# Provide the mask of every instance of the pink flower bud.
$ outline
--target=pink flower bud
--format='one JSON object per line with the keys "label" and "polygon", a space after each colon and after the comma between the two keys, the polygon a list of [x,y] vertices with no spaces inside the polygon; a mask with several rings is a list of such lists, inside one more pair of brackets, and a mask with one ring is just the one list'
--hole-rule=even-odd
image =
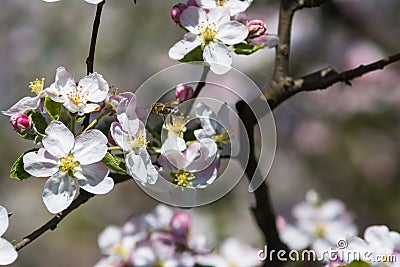
{"label": "pink flower bud", "polygon": [[29,131],[32,127],[33,123],[31,117],[24,114],[16,113],[10,118],[10,122],[16,131],[23,133]]}
{"label": "pink flower bud", "polygon": [[252,20],[247,23],[247,25],[249,32],[249,38],[253,38],[258,37],[267,33],[267,30],[265,22],[261,20],[257,19],[256,20]]}
{"label": "pink flower bud", "polygon": [[180,17],[181,13],[185,10],[187,6],[185,4],[181,3],[174,5],[171,11],[171,17],[174,22],[179,23],[180,23]]}
{"label": "pink flower bud", "polygon": [[185,243],[186,240],[189,233],[191,224],[191,219],[188,213],[179,212],[181,213],[176,213],[172,218],[170,223],[171,233],[175,238],[178,242]]}
{"label": "pink flower bud", "polygon": [[198,5],[196,0],[188,0],[186,5],[189,6],[199,7],[199,5]]}
{"label": "pink flower bud", "polygon": [[179,103],[183,102],[193,97],[194,93],[194,89],[190,86],[183,84],[178,84],[175,90],[175,94],[176,98]]}

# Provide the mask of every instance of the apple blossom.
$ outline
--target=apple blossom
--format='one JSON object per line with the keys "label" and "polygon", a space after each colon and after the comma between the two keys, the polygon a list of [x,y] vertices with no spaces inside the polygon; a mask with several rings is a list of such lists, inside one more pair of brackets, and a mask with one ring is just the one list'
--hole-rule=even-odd
{"label": "apple blossom", "polygon": [[196,0],[196,1],[201,8],[208,9],[213,9],[219,7],[224,7],[228,9],[231,16],[233,16],[241,12],[242,12],[246,11],[251,4],[253,0]]}
{"label": "apple blossom", "polygon": [[110,191],[113,187],[114,183],[112,178],[108,177],[109,169],[100,162],[104,157],[107,151],[107,138],[98,130],[90,130],[75,138],[73,134],[64,124],[59,121],[52,121],[45,130],[45,135],[42,142],[44,147],[37,152],[30,152],[24,155],[23,160],[25,171],[36,177],[50,177],[46,182],[42,197],[45,204],[49,211],[53,213],[57,213],[67,208],[72,202],[77,192],[77,184],[81,188],[93,194],[104,194]]}
{"label": "apple blossom", "polygon": [[306,201],[297,204],[293,209],[292,213],[296,220],[295,225],[293,226],[285,223],[279,222],[279,229],[281,238],[291,249],[302,250],[310,246],[320,255],[329,248],[336,245],[338,241],[357,234],[357,229],[353,222],[351,215],[346,210],[344,204],[340,201],[334,199],[322,202],[317,193],[313,191],[309,191],[306,195]]}
{"label": "apple blossom", "polygon": [[[238,155],[240,151],[240,145],[239,141],[232,138],[232,133],[228,133],[229,123],[229,112],[228,107],[226,103],[223,104],[219,111],[217,116],[214,112],[209,106],[202,102],[201,102],[196,105],[196,114],[200,121],[202,129],[198,129],[194,131],[194,134],[199,141],[212,146],[208,149],[211,151],[219,149],[222,149],[221,155],[230,155],[234,157]],[[204,141],[212,140],[214,142],[204,142]]]}
{"label": "apple blossom", "polygon": [[72,113],[85,114],[94,112],[99,110],[101,106],[98,104],[106,99],[109,89],[109,85],[101,75],[95,72],[88,75],[82,78],[77,85],[71,74],[63,67],[57,67],[55,81],[50,87],[46,89],[47,94],[53,101],[62,103],[66,109]]}
{"label": "apple blossom", "polygon": [[181,60],[187,54],[199,46],[203,49],[202,55],[206,64],[210,65],[210,69],[217,74],[224,74],[231,68],[232,58],[227,45],[232,45],[240,43],[244,41],[248,35],[248,30],[246,26],[239,22],[235,21],[230,21],[229,11],[221,6],[213,9],[207,13],[204,9],[191,6],[181,13],[180,19],[181,25],[189,31],[185,34],[184,39],[176,43],[169,51],[169,57],[175,60]]}
{"label": "apple blossom", "polygon": [[195,188],[202,188],[206,187],[216,179],[220,163],[219,155],[208,149],[212,146],[205,142],[204,143],[195,142],[189,146],[186,150],[182,152],[178,150],[169,150],[164,154],[159,157],[158,161],[161,166],[160,172],[164,174],[164,177],[168,177],[172,182],[183,189],[184,187]]}
{"label": "apple blossom", "polygon": [[6,209],[4,207],[0,206],[0,265],[8,265],[12,263],[17,259],[18,255],[13,246],[11,243],[1,237],[5,232],[7,229],[9,225],[8,213]]}
{"label": "apple blossom", "polygon": [[125,157],[126,168],[129,175],[144,184],[152,184],[156,183],[158,177],[158,173],[152,163],[150,156],[147,151],[147,139],[144,124],[137,118],[136,109],[136,96],[131,93],[126,95],[125,99],[121,100],[118,104],[117,109],[117,118],[118,122],[112,122],[110,132],[112,137],[116,144],[121,147],[123,151],[127,153]]}

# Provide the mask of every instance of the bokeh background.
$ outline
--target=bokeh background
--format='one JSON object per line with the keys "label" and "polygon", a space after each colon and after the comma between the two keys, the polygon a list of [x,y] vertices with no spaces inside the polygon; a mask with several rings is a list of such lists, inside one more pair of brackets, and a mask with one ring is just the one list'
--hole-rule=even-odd
{"label": "bokeh background", "polygon": [[[391,229],[400,230],[400,165],[400,64],[354,81],[352,86],[337,85],[325,91],[301,94],[292,98],[275,111],[278,140],[276,157],[268,178],[276,212],[290,218],[290,210],[294,203],[301,201],[307,189],[315,189],[325,198],[338,198],[344,201],[353,213],[360,230],[371,224],[387,224]],[[85,60],[87,56],[95,7],[81,0],[66,0],[51,4],[38,0],[2,0],[0,6],[0,109],[4,110],[29,93],[28,82],[37,78],[45,77],[48,85],[53,81],[56,67],[63,65],[78,79],[86,73]],[[396,0],[372,1],[336,1],[320,9],[304,10],[297,13],[294,21],[291,72],[295,75],[306,74],[328,65],[343,70],[376,60],[398,51],[400,31],[400,2]],[[123,91],[133,91],[149,77],[158,71],[175,63],[167,55],[169,47],[182,37],[183,31],[169,19],[170,7],[178,1],[168,0],[139,0],[136,6],[130,0],[110,1],[104,6],[95,61],[95,70],[104,75],[108,82]],[[34,267],[57,266],[93,266],[101,256],[97,243],[97,234],[109,224],[121,225],[128,216],[150,211],[158,203],[142,192],[133,181],[116,186],[112,192],[104,196],[97,196],[65,219],[54,232],[49,232],[23,250],[14,266]],[[24,182],[9,179],[9,170],[14,160],[33,144],[17,138],[5,116],[0,116],[0,204],[12,211],[11,226],[5,236],[10,240],[18,240],[52,217],[42,203],[41,194],[45,180],[32,178]],[[261,238],[247,207],[254,202],[247,190],[247,180],[243,179],[232,192],[219,201],[207,206],[190,210],[194,220],[194,231],[206,233],[211,245],[217,244],[227,237],[234,236],[259,248],[263,247]],[[234,66],[249,76],[262,88],[270,81],[274,57],[274,50],[264,50],[248,57],[240,56],[234,57]],[[248,13],[250,18],[260,18],[266,20],[270,33],[277,33],[278,0],[255,0]]]}

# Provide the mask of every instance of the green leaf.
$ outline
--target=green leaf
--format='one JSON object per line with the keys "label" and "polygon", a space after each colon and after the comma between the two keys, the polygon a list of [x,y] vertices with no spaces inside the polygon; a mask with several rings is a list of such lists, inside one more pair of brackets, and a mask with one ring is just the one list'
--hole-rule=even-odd
{"label": "green leaf", "polygon": [[249,55],[255,52],[264,47],[264,44],[261,44],[256,46],[248,44],[242,43],[240,43],[233,46],[234,50],[233,51],[237,54]]}
{"label": "green leaf", "polygon": [[36,134],[35,134],[31,132],[21,133],[17,132],[21,137],[27,140],[33,140],[33,142],[36,138]]}
{"label": "green leaf", "polygon": [[36,111],[31,111],[27,114],[30,115],[35,126],[37,131],[43,134],[45,133],[45,129],[47,128],[48,124],[42,114]]}
{"label": "green leaf", "polygon": [[58,103],[54,101],[47,96],[46,97],[44,102],[44,106],[46,111],[51,119],[52,120],[58,120],[60,115],[61,109],[61,103]]}
{"label": "green leaf", "polygon": [[[78,123],[83,121],[84,120],[86,116],[77,116],[76,121]],[[88,115],[89,117],[89,114]]]}
{"label": "green leaf", "polygon": [[204,61],[203,60],[203,50],[201,46],[202,45],[200,45],[193,50],[187,54],[180,60],[179,61],[183,63],[188,62]]}
{"label": "green leaf", "polygon": [[368,267],[372,266],[368,263],[363,261],[355,261],[351,262],[348,266],[351,267]]}
{"label": "green leaf", "polygon": [[127,174],[125,168],[124,164],[111,154],[112,153],[107,152],[105,156],[102,160],[102,163],[110,169],[110,170],[115,172],[119,174],[125,175]]}
{"label": "green leaf", "polygon": [[29,152],[38,151],[38,149],[32,149],[25,152],[21,155],[18,158],[12,166],[10,172],[10,177],[14,179],[17,179],[21,181],[25,180],[31,177],[31,175],[24,170],[23,156]]}

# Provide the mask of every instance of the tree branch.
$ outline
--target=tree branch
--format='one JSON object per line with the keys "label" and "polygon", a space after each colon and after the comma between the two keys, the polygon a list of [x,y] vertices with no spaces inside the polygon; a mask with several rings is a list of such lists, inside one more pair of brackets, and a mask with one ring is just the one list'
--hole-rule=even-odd
{"label": "tree branch", "polygon": [[86,60],[87,70],[87,74],[93,73],[94,69],[94,61],[95,51],[98,33],[100,24],[100,20],[103,7],[106,1],[104,0],[97,5],[96,13],[93,25],[91,40],[90,45],[89,54]]}

